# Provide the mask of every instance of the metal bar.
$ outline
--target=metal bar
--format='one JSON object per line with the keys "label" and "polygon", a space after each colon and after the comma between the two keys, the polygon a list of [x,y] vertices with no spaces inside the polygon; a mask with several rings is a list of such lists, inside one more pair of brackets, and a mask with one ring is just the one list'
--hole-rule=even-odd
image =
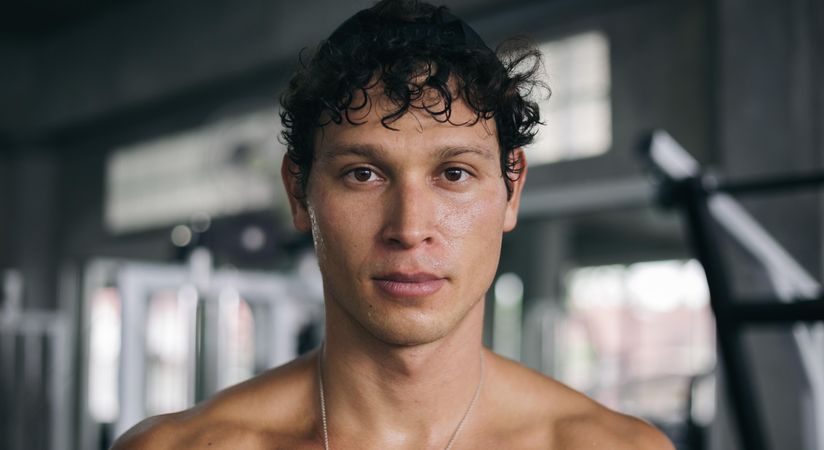
{"label": "metal bar", "polygon": [[716,313],[716,325],[719,347],[728,395],[734,406],[734,417],[742,447],[748,450],[768,450],[765,428],[761,426],[754,394],[755,390],[749,375],[748,365],[736,323],[728,320],[722,315],[717,314],[732,303],[731,289],[728,285],[722,259],[710,227],[710,214],[706,201],[706,192],[700,177],[694,177],[685,179],[673,185],[675,197],[683,203],[692,247],[705,270],[709,289],[711,306]]}
{"label": "metal bar", "polygon": [[24,414],[27,407],[27,402],[25,386],[25,371],[24,361],[26,353],[24,347],[25,335],[17,333],[17,331],[12,329],[12,365],[13,369],[12,386],[13,391],[10,406],[13,412],[9,426],[10,434],[8,440],[10,450],[24,449],[25,439],[25,432],[24,428],[25,418]]}
{"label": "metal bar", "polygon": [[719,307],[715,312],[718,319],[742,325],[757,324],[776,324],[802,322],[813,322],[824,321],[824,299],[815,300],[799,301],[791,303],[780,303],[773,301],[765,301],[738,303]]}
{"label": "metal bar", "polygon": [[24,392],[23,404],[18,406],[23,421],[21,425],[23,442],[30,448],[41,448],[45,447],[44,435],[47,434],[47,429],[42,429],[43,404],[42,400],[43,394],[43,379],[44,375],[43,364],[43,335],[31,333],[23,336],[23,378],[20,389]]}
{"label": "metal bar", "polygon": [[719,180],[714,183],[709,183],[707,187],[710,192],[721,191],[733,194],[743,194],[769,192],[770,193],[781,190],[790,190],[813,187],[824,187],[824,172],[809,173],[762,177],[754,177],[749,179],[727,180]]}
{"label": "metal bar", "polygon": [[118,280],[121,303],[121,347],[119,368],[118,393],[120,409],[114,430],[114,435],[120,435],[144,418],[146,397],[145,374],[146,367],[145,354],[146,350],[145,333],[146,324],[147,294],[141,279],[135,273],[123,270],[118,276]]}
{"label": "metal bar", "polygon": [[733,404],[732,414],[734,422],[738,429],[738,438],[739,448],[746,450],[767,450],[769,446],[766,437],[766,429],[758,412],[761,411],[755,397],[756,391],[750,375],[751,365],[747,359],[741,333],[732,323],[726,323],[722,320],[716,320],[716,330],[722,365],[721,372],[724,377],[726,391]]}
{"label": "metal bar", "polygon": [[205,324],[204,326],[206,316],[205,311],[206,306],[205,302],[198,301],[196,309],[195,330],[195,340],[196,344],[195,351],[195,357],[194,395],[195,403],[202,401],[207,395],[207,386],[205,372],[208,370],[205,359],[206,345],[204,332]]}
{"label": "metal bar", "polygon": [[16,366],[15,351],[16,335],[10,330],[5,330],[0,327],[0,396],[3,400],[0,404],[0,448],[10,448],[13,429],[15,400],[16,374]]}
{"label": "metal bar", "polygon": [[72,416],[69,394],[69,384],[73,382],[71,371],[72,344],[70,324],[67,316],[63,316],[55,322],[55,326],[49,336],[50,342],[50,359],[51,367],[48,373],[50,385],[48,391],[51,395],[50,419],[51,423],[49,449],[54,450],[68,450],[71,446],[70,426],[69,421]]}

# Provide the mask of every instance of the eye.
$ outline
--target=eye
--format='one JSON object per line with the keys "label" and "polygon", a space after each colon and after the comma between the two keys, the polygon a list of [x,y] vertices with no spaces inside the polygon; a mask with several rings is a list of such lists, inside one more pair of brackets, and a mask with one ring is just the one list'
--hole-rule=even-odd
{"label": "eye", "polygon": [[373,170],[367,167],[358,167],[351,170],[347,175],[350,176],[359,182],[365,182],[369,181],[373,178],[374,174]]}
{"label": "eye", "polygon": [[468,175],[467,171],[463,169],[459,168],[453,168],[455,167],[444,170],[444,178],[448,181],[452,182],[456,182],[463,181]]}

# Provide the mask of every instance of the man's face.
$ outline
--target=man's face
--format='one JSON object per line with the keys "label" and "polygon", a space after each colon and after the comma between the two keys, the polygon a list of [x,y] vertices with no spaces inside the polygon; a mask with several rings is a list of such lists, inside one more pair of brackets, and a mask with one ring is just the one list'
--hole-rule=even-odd
{"label": "man's face", "polygon": [[[327,320],[353,320],[382,342],[398,345],[411,345],[432,342],[447,335],[483,298],[497,270],[503,233],[515,226],[520,193],[525,173],[513,185],[513,193],[509,201],[501,169],[494,121],[481,121],[469,127],[437,122],[428,113],[413,110],[390,125],[397,130],[389,130],[379,122],[388,105],[379,97],[372,96],[372,110],[351,115],[360,125],[330,123],[315,135],[315,158],[303,204],[291,196],[294,222],[299,230],[312,232],[322,276],[328,310],[343,311],[342,317],[328,317]],[[453,104],[452,123],[463,123],[474,119],[474,113],[460,101]],[[298,185],[285,169],[286,188],[294,192]]]}

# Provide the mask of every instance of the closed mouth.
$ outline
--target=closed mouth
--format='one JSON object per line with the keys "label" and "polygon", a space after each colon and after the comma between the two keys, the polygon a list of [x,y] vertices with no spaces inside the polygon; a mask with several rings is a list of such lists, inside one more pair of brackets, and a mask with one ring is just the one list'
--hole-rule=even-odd
{"label": "closed mouth", "polygon": [[391,281],[403,283],[418,283],[442,279],[443,278],[434,274],[423,272],[405,273],[407,272],[394,272],[374,277],[375,280],[382,281]]}
{"label": "closed mouth", "polygon": [[396,297],[422,297],[431,295],[438,291],[446,281],[446,279],[430,273],[422,272],[414,273],[391,273],[374,277],[373,280],[380,289],[391,296]]}

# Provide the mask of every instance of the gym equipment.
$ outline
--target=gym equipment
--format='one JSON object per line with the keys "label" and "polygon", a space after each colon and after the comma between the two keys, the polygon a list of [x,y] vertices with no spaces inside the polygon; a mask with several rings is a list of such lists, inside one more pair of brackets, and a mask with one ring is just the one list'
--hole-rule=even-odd
{"label": "gym equipment", "polygon": [[[804,269],[730,194],[746,195],[824,186],[824,172],[776,177],[768,177],[739,181],[721,180],[703,173],[698,163],[666,131],[656,130],[644,139],[640,149],[658,184],[658,198],[661,205],[680,209],[687,224],[690,244],[695,255],[704,267],[709,288],[711,306],[715,316],[719,349],[741,444],[748,450],[768,450],[753,384],[750,367],[742,346],[742,330],[754,324],[790,324],[812,396],[812,416],[805,423],[805,431],[814,449],[824,449],[824,389],[824,296],[821,284]],[[736,298],[728,272],[724,266],[714,227],[719,228],[750,254],[766,271],[775,295],[768,298]]]}

